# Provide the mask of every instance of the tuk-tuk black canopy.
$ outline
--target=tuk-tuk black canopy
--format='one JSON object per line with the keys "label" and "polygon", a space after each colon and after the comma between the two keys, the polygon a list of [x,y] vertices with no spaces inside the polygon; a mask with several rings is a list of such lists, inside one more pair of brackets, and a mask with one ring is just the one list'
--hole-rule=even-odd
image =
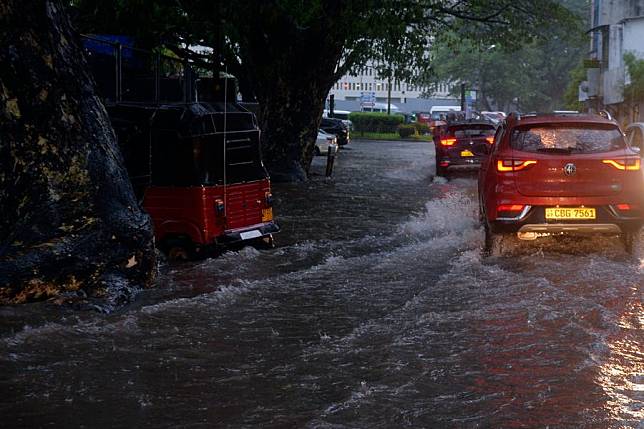
{"label": "tuk-tuk black canopy", "polygon": [[267,173],[262,164],[258,129],[254,115],[235,103],[191,103],[154,106],[137,104],[118,104],[108,105],[108,111],[118,138],[135,189],[140,193],[145,186],[208,186],[247,182],[267,178]]}

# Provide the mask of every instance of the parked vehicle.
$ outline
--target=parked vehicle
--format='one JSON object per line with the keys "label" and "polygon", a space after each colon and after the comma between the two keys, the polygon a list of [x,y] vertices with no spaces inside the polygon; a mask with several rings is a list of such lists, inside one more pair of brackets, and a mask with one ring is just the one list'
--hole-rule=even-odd
{"label": "parked vehicle", "polygon": [[349,120],[350,111],[342,110],[335,110],[333,111],[333,115],[331,116],[329,111],[325,109],[323,112],[323,118],[334,118],[342,120],[342,122],[346,125],[349,130],[353,130],[353,124],[351,120]]}
{"label": "parked vehicle", "polygon": [[259,133],[252,114],[229,102],[225,113],[227,130],[224,134],[224,111],[216,109],[214,104],[191,103],[174,105],[148,106],[136,104],[107,105],[107,109],[118,139],[136,193],[153,222],[156,241],[161,249],[172,259],[186,259],[216,248],[239,242],[252,240],[272,245],[272,234],[280,230],[273,220],[271,187],[269,177],[261,160],[259,144]]}
{"label": "parked vehicle", "polygon": [[[362,111],[367,112],[379,112],[384,113],[388,112],[388,104],[386,103],[376,102],[371,105],[362,105]],[[395,113],[399,111],[399,107],[393,104],[389,104],[389,110],[391,113]]]}
{"label": "parked vehicle", "polygon": [[340,119],[330,118],[321,118],[320,128],[326,132],[332,134],[336,136],[338,145],[342,146],[346,145],[350,143],[350,132],[347,126]]}
{"label": "parked vehicle", "polygon": [[481,166],[478,183],[481,220],[486,232],[486,249],[490,250],[503,235],[516,234],[520,240],[533,240],[545,235],[602,234],[620,235],[628,252],[632,250],[634,240],[643,224],[644,183],[639,152],[628,146],[617,123],[601,116],[572,114],[524,115],[511,114],[497,130],[494,145],[487,160]]}
{"label": "parked vehicle", "polygon": [[488,150],[493,142],[495,130],[494,124],[486,121],[471,120],[469,121],[460,121],[451,123],[442,128],[440,132],[436,132],[434,136],[436,160],[436,176],[446,176],[448,173],[448,169],[453,169],[459,167],[479,167],[481,161],[487,157]]}
{"label": "parked vehicle", "polygon": [[328,154],[329,149],[331,146],[335,146],[337,151],[337,137],[324,131],[320,129],[318,132],[316,141],[315,152],[316,155],[324,155]]}
{"label": "parked vehicle", "polygon": [[[270,179],[261,159],[260,134],[255,115],[236,103],[234,77],[226,75],[198,80],[195,73],[181,60],[121,46],[109,40],[91,38],[87,45],[89,61],[120,146],[135,193],[153,221],[156,244],[172,259],[184,259],[235,243],[249,243],[270,246],[279,227],[273,219]],[[166,68],[183,72],[164,77],[159,74]],[[106,64],[111,64],[119,73],[106,73]],[[157,56],[155,61],[143,61],[151,56]],[[158,67],[163,60],[167,68]],[[119,55],[124,49],[129,56]],[[101,49],[93,49],[91,45],[98,45]]]}

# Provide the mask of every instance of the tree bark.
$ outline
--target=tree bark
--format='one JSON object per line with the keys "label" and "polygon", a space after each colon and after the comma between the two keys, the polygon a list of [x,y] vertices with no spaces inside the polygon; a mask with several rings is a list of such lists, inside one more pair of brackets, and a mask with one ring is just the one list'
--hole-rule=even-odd
{"label": "tree bark", "polygon": [[73,31],[61,0],[35,2],[20,0],[4,0],[0,4],[0,205],[0,303],[15,303],[56,297],[102,304],[103,309],[126,302],[137,289],[151,284],[156,266],[151,220],[137,205],[106,110],[97,97],[76,35]]}
{"label": "tree bark", "polygon": [[273,181],[301,181],[306,180],[313,155],[316,137],[327,94],[335,82],[335,69],[342,55],[344,40],[330,35],[333,19],[322,18],[303,27],[294,22],[272,2],[259,2],[243,23],[249,27],[239,31],[245,35],[240,41],[240,57],[254,84],[255,93],[260,106],[260,125],[262,132],[262,147],[264,160]]}

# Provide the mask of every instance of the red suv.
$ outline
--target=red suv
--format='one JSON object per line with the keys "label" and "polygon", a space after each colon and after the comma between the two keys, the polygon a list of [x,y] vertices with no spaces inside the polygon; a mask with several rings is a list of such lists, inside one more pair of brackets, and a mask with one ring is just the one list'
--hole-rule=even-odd
{"label": "red suv", "polygon": [[632,251],[633,241],[643,223],[644,195],[644,181],[639,150],[627,146],[618,124],[598,115],[565,114],[525,115],[511,114],[498,128],[488,157],[481,165],[478,182],[480,215],[486,234],[486,251],[490,251],[496,240],[505,234],[516,233],[519,239],[532,240],[545,235],[580,234],[612,234],[621,236],[627,251]]}

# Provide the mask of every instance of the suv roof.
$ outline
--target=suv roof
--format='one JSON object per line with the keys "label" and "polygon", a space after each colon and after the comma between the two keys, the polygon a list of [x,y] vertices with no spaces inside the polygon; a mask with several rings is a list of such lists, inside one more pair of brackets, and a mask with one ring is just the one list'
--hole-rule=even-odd
{"label": "suv roof", "polygon": [[472,119],[470,120],[463,120],[453,121],[448,123],[448,127],[459,126],[472,125],[476,126],[485,125],[493,127],[495,127],[495,124],[490,121],[489,121],[482,119]]}
{"label": "suv roof", "polygon": [[615,121],[598,114],[578,113],[532,113],[522,114],[514,112],[509,114],[506,120],[509,123],[513,123],[513,125],[526,124],[536,124],[552,122],[561,123],[588,123],[618,125]]}

